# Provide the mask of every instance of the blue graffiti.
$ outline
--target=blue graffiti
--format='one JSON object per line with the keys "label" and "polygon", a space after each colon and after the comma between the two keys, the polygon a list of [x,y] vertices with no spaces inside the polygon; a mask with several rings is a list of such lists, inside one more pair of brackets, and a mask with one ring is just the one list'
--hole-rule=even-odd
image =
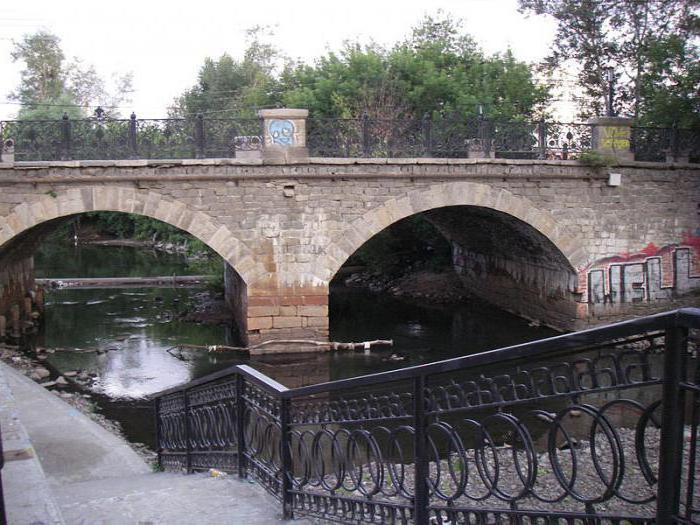
{"label": "blue graffiti", "polygon": [[294,136],[295,128],[293,123],[288,120],[272,120],[269,125],[269,132],[272,139],[272,143],[277,145],[290,146],[294,145]]}

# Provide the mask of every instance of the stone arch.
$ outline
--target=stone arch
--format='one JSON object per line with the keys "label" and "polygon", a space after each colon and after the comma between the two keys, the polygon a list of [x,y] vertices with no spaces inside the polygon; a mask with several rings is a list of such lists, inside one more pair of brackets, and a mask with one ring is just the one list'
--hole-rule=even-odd
{"label": "stone arch", "polygon": [[489,208],[512,216],[526,223],[550,240],[568,261],[573,270],[577,272],[588,264],[591,259],[586,248],[573,237],[567,234],[564,227],[548,212],[537,208],[533,202],[526,198],[517,196],[506,190],[492,187],[486,184],[470,182],[452,182],[432,185],[428,188],[416,189],[399,198],[393,198],[355,220],[334,236],[326,251],[322,266],[326,279],[330,280],[350,256],[373,236],[400,220],[415,214],[438,208],[453,206],[471,206]]}
{"label": "stone arch", "polygon": [[219,254],[228,264],[234,268],[246,284],[250,283],[253,276],[264,270],[260,264],[256,262],[252,251],[243,243],[237,239],[227,227],[219,224],[204,212],[193,210],[184,203],[167,198],[160,194],[151,190],[145,191],[127,187],[103,186],[89,186],[43,195],[34,201],[18,205],[4,218],[0,217],[0,247],[19,235],[33,227],[57,218],[93,211],[113,211],[138,214],[157,219],[188,232],[206,244]]}

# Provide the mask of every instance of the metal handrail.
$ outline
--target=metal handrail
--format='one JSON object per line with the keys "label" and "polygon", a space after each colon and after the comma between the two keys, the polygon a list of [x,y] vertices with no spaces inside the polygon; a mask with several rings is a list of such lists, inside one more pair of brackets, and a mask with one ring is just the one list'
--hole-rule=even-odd
{"label": "metal handrail", "polygon": [[[503,158],[571,160],[592,147],[592,124],[538,120],[502,120],[451,114],[439,116],[427,115],[421,118],[381,119],[365,115],[359,118],[307,118],[307,146],[312,157],[360,157],[383,158],[410,157],[458,158],[495,155]],[[237,152],[263,149],[262,119],[254,118],[210,118],[199,115],[189,118],[137,119],[133,113],[129,119],[103,118],[70,119],[67,115],[58,120],[14,120],[0,121],[0,138],[14,140],[14,154],[17,161],[218,158],[236,157]],[[700,155],[700,129],[646,127],[632,127],[631,148],[638,160],[662,161],[690,156],[694,159]]]}
{"label": "metal handrail", "polygon": [[[688,329],[700,329],[700,309],[688,308],[439,362],[304,387],[289,389],[248,366],[240,364],[155,395],[158,454],[162,466],[190,471],[215,467],[252,477],[281,501],[285,517],[307,514],[346,523],[376,522],[425,524],[431,519],[457,521],[473,516],[499,515],[508,520],[559,518],[638,523],[700,523],[700,504],[693,499],[696,484],[697,428],[700,424],[700,367],[688,377]],[[613,470],[600,470],[601,457],[591,467],[607,488],[600,500],[579,496],[580,501],[587,501],[585,511],[566,509],[521,509],[516,503],[535,491],[537,453],[523,419],[516,415],[523,405],[533,406],[549,431],[549,461],[558,454],[556,440],[564,417],[572,410],[592,419],[591,448],[597,450],[594,439],[608,439]],[[525,492],[508,500],[485,464],[479,467],[479,475],[495,502],[485,509],[454,502],[433,479],[452,479],[458,493],[466,495],[460,472],[471,461],[485,461],[481,447],[498,454],[497,442],[475,445],[473,460],[462,442],[489,421],[497,420],[517,430],[529,470],[519,463],[518,471]],[[619,432],[608,419],[607,409],[617,404],[632,407],[640,413],[634,447],[641,474],[654,495],[640,504],[640,513],[594,511],[597,502],[622,497],[623,477],[630,476],[633,453],[622,448]],[[660,427],[658,475],[648,463],[644,437],[651,425]],[[662,399],[645,406],[621,396],[632,389],[654,392],[661,387]],[[688,423],[693,428],[690,449],[682,463],[683,429]],[[590,395],[608,396],[613,391],[619,394],[598,407],[581,400]],[[552,465],[565,492],[573,489],[557,460]],[[664,359],[663,372],[650,367],[652,359]],[[643,504],[655,502],[655,515],[649,515]],[[468,433],[459,430],[460,421],[471,421]],[[449,437],[446,445],[437,445],[438,434]],[[689,416],[685,400],[693,401]],[[399,451],[409,449],[412,460]],[[412,481],[405,477],[406,468],[412,473]],[[623,453],[627,454],[627,475]],[[550,364],[527,368],[541,362]],[[512,503],[498,506],[499,500]]]}

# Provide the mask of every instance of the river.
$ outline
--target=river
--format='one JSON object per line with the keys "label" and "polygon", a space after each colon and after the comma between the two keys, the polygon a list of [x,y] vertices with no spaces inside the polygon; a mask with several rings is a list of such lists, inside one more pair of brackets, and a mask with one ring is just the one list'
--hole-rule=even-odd
{"label": "river", "polygon": [[[355,376],[464,355],[554,335],[551,329],[531,326],[527,321],[482,303],[445,307],[430,307],[340,286],[332,288],[330,304],[330,336],[333,341],[362,341],[376,339],[394,339],[394,348],[370,352],[342,352],[248,358],[232,353],[211,353],[201,350],[184,351],[181,360],[167,352],[179,343],[197,345],[236,344],[226,327],[189,323],[178,320],[178,315],[195,307],[195,296],[203,289],[185,288],[58,289],[48,292],[43,327],[34,344],[58,350],[49,356],[49,364],[60,372],[80,370],[96,375],[90,391],[104,415],[119,422],[128,438],[134,441],[151,444],[153,433],[151,404],[143,400],[145,396],[237,363],[247,363],[290,387]],[[35,256],[36,277],[108,277],[197,274],[182,256],[128,247],[100,246],[73,246],[47,242]]]}

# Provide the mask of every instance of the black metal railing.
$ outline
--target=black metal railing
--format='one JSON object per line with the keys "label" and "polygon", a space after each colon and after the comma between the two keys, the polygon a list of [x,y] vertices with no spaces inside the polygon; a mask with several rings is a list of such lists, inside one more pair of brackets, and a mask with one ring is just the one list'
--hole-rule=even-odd
{"label": "black metal railing", "polygon": [[280,501],[285,516],[312,516],[342,523],[485,524],[495,523],[638,524],[700,523],[700,470],[698,466],[700,411],[700,371],[696,346],[689,339],[689,331],[700,328],[700,309],[685,309],[440,362],[289,390],[248,366],[238,365],[156,395],[157,454],[162,468],[189,472],[211,468],[224,469],[255,480]]}
{"label": "black metal railing", "polygon": [[7,522],[4,497],[4,491],[2,483],[2,470],[4,467],[4,451],[1,427],[0,430],[0,525],[5,525]]}
{"label": "black metal railing", "polygon": [[[575,159],[583,151],[591,149],[592,126],[588,124],[539,121],[507,121],[449,115],[416,119],[374,119],[366,115],[355,119],[333,119],[313,118],[307,119],[307,144],[312,157],[365,157],[369,158],[420,157],[447,158],[488,157],[553,160]],[[130,159],[232,158],[248,151],[262,149],[262,121],[258,119],[223,118],[206,118],[201,115],[188,119],[137,119],[133,113],[129,119],[112,119],[101,117],[78,120],[69,119],[38,121],[0,121],[0,137],[14,140],[14,153],[16,161]],[[635,127],[631,137],[631,148],[637,160],[656,161],[679,160],[700,161],[700,130]]]}

